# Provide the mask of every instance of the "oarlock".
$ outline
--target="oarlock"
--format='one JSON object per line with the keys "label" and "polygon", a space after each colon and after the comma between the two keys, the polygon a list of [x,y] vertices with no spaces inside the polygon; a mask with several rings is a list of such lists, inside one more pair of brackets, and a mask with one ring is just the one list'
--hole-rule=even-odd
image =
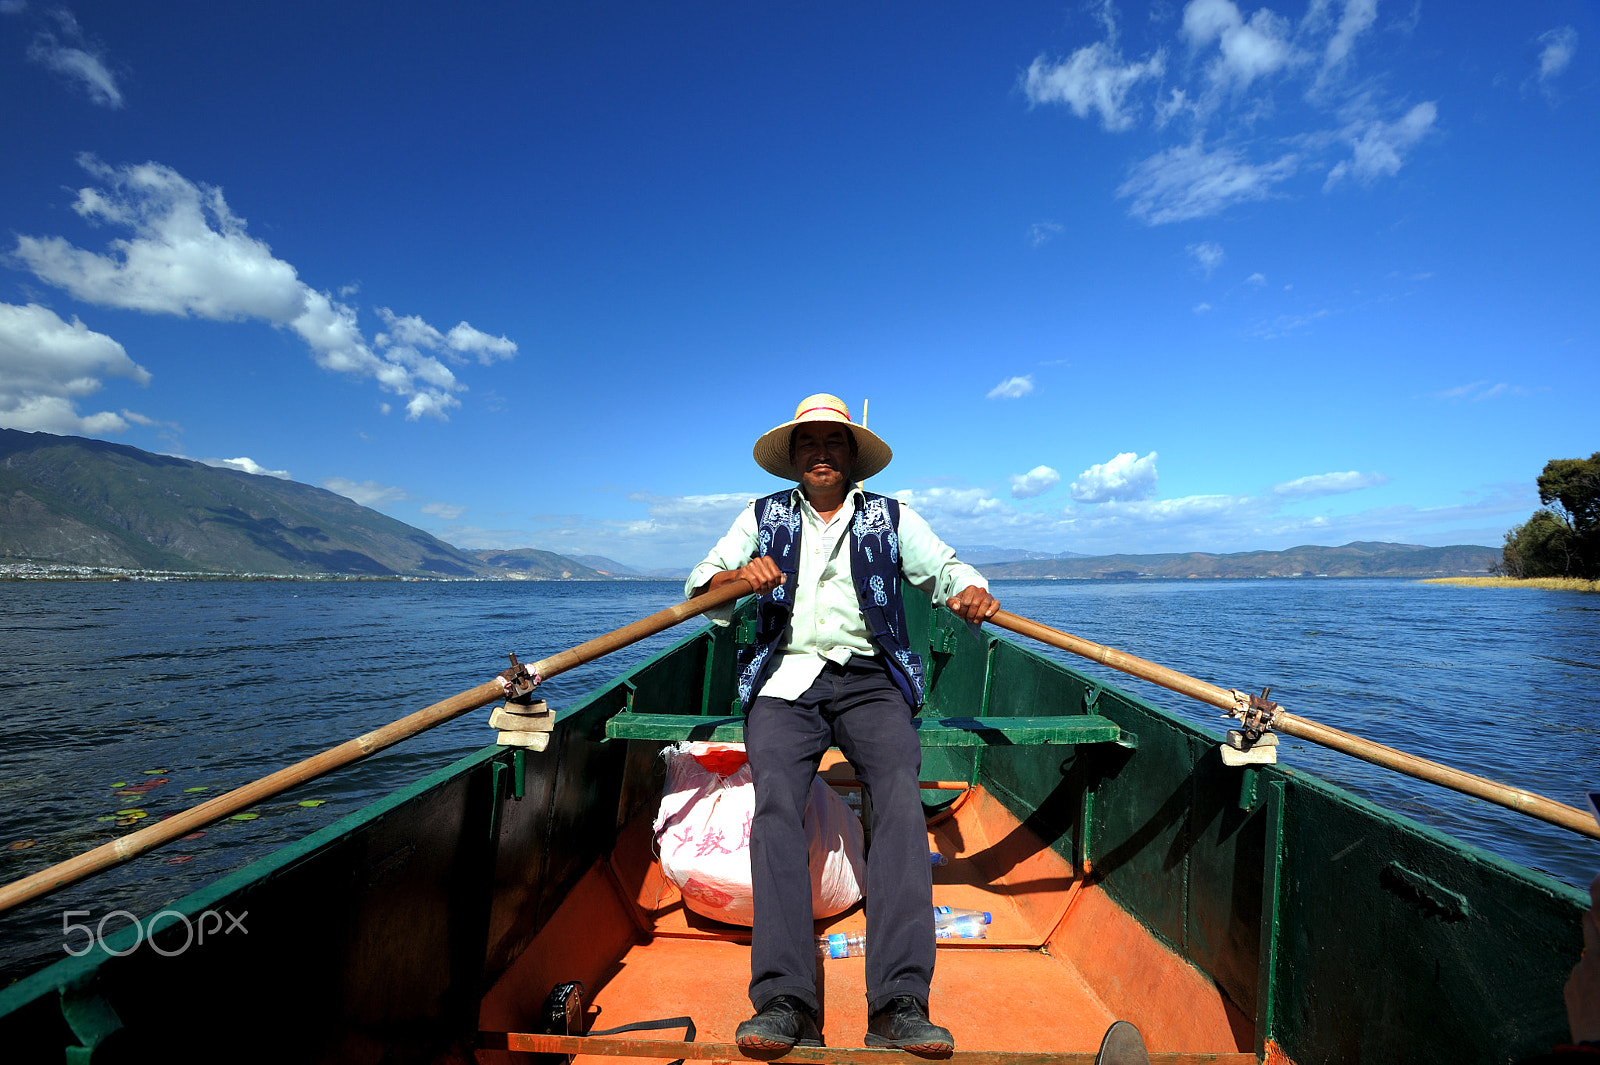
{"label": "oarlock", "polygon": [[1231,766],[1255,764],[1276,764],[1278,737],[1272,730],[1274,719],[1282,707],[1268,699],[1271,687],[1264,687],[1260,696],[1232,689],[1227,692],[1234,701],[1234,707],[1222,716],[1240,719],[1242,728],[1228,730],[1225,742],[1220,749],[1224,764]]}
{"label": "oarlock", "polygon": [[537,671],[519,662],[515,653],[508,653],[511,666],[500,674],[499,679],[508,699],[506,705],[492,709],[489,721],[490,726],[498,730],[497,742],[502,745],[523,747],[538,751],[545,751],[556,719],[544,700],[535,700],[532,694],[540,681]]}

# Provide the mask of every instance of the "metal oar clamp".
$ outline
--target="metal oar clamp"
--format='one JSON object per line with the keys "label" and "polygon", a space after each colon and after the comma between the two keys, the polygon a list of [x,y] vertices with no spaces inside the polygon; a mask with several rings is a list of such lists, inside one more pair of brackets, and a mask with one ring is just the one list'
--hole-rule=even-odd
{"label": "metal oar clamp", "polygon": [[507,697],[510,702],[526,705],[533,702],[532,694],[542,681],[537,672],[520,662],[514,652],[507,652],[511,666],[498,675],[506,692]]}
{"label": "metal oar clamp", "polygon": [[1260,696],[1232,689],[1228,693],[1234,701],[1234,707],[1222,715],[1239,719],[1243,728],[1228,730],[1225,742],[1220,749],[1224,764],[1231,766],[1254,764],[1276,764],[1278,736],[1272,730],[1273,722],[1281,707],[1268,699],[1271,687],[1264,687]]}
{"label": "metal oar clamp", "polygon": [[515,653],[507,653],[512,665],[498,676],[507,697],[507,705],[492,709],[489,721],[490,727],[500,730],[496,741],[502,745],[529,748],[536,751],[545,750],[554,727],[554,715],[544,700],[534,700],[532,693],[540,682],[537,671],[519,662]]}

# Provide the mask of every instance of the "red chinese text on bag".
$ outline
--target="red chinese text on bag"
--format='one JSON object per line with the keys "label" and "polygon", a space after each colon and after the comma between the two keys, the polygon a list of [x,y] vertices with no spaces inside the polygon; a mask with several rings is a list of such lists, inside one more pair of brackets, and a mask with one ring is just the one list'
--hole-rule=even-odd
{"label": "red chinese text on bag", "polygon": [[[681,890],[686,907],[713,920],[749,926],[753,921],[750,831],[755,805],[751,768],[744,758],[743,744],[683,743],[666,749],[667,781],[654,829],[663,873]],[[805,816],[814,916],[821,919],[842,912],[861,898],[866,875],[860,821],[824,781],[815,777]]]}

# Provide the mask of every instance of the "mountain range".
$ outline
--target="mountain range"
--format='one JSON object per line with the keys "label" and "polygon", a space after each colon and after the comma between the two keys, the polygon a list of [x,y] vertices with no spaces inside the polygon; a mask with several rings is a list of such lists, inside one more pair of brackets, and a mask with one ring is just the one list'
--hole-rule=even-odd
{"label": "mountain range", "polygon": [[1469,545],[1439,547],[1359,541],[1336,547],[1306,545],[1282,551],[1254,551],[1220,554],[1198,552],[1136,555],[1128,554],[998,562],[983,566],[984,575],[991,579],[1247,578],[1254,577],[1392,577],[1482,576],[1488,572],[1491,564],[1501,560],[1499,549]]}
{"label": "mountain range", "polygon": [[429,534],[330,491],[274,477],[251,474],[92,439],[0,429],[0,560],[192,573],[246,573],[291,576],[330,574],[363,576],[571,578],[604,579],[596,570],[554,553],[535,550],[466,552]]}
{"label": "mountain range", "polygon": [[[467,551],[328,490],[91,439],[0,429],[0,563],[224,575],[419,577],[446,579],[683,579],[687,568],[641,570],[599,555],[566,556],[537,548]],[[1474,546],[1437,547],[1359,542],[1337,547],[1303,546],[1284,551],[1092,556],[973,545],[957,551],[992,579],[1113,579],[1147,577],[1421,577],[1483,574],[1501,555],[1496,549]]]}

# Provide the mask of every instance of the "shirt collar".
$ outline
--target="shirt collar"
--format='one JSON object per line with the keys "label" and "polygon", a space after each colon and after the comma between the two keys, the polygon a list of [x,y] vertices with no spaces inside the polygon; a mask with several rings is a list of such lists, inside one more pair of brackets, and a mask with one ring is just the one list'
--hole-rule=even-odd
{"label": "shirt collar", "polygon": [[[845,492],[845,503],[843,510],[846,516],[852,514],[864,500],[864,490],[856,483],[852,482]],[[790,493],[791,506],[816,517],[820,517],[805,495],[802,486],[798,485]]]}

